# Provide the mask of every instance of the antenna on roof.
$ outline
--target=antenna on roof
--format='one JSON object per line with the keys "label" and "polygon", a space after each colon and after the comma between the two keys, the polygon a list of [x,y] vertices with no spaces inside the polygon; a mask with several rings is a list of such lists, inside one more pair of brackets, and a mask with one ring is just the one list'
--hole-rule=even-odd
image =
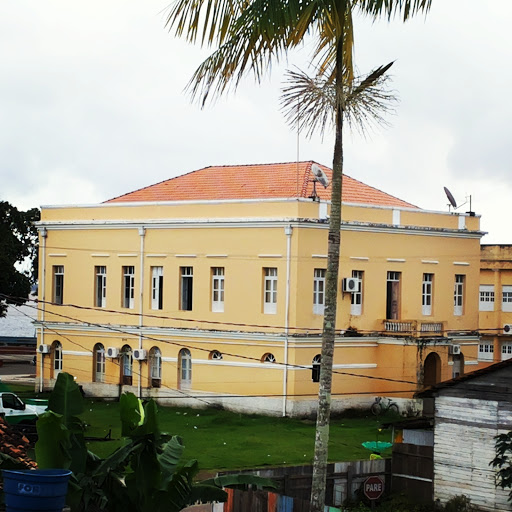
{"label": "antenna on roof", "polygon": [[447,187],[444,187],[444,191],[449,201],[449,205],[448,206],[450,210],[450,205],[455,209],[457,208],[457,204],[454,197],[450,191]]}
{"label": "antenna on roof", "polygon": [[315,201],[318,197],[316,190],[316,183],[319,182],[326,189],[329,184],[329,179],[325,173],[317,164],[313,163],[311,167],[311,171],[314,177],[312,181],[313,183],[313,189],[311,197]]}
{"label": "antenna on roof", "polygon": [[455,210],[463,206],[469,202],[469,211],[465,212],[471,216],[475,216],[475,212],[472,211],[472,195],[466,196],[466,201],[463,203],[459,205],[458,206],[454,198],[454,197],[448,189],[447,187],[444,187],[444,190],[449,202],[448,206],[450,210],[450,205]]}

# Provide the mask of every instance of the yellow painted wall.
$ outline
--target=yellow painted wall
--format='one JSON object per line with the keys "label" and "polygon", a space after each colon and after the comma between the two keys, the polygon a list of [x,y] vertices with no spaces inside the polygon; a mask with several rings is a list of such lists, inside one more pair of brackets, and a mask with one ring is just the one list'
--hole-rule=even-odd
{"label": "yellow painted wall", "polygon": [[[53,290],[52,266],[64,265],[64,303],[81,307],[45,305],[44,344],[59,340],[64,349],[63,370],[72,372],[80,382],[91,382],[93,374],[92,350],[95,343],[121,348],[124,344],[139,348],[139,322],[143,323],[143,349],[159,346],[163,356],[162,389],[178,387],[178,352],[185,346],[191,351],[193,366],[192,390],[218,394],[282,396],[285,367],[260,362],[264,353],[271,352],[279,363],[285,363],[285,331],[289,329],[288,369],[286,393],[295,398],[316,396],[318,384],[311,381],[311,359],[321,351],[322,315],[313,314],[313,276],[315,268],[326,268],[328,223],[318,221],[320,204],[306,201],[264,202],[79,207],[43,209],[41,225],[47,228],[47,237],[41,248],[40,274],[46,282],[40,289],[40,297],[51,303]],[[400,226],[393,226],[393,209],[346,206],[343,217],[348,223],[342,230],[337,332],[352,328],[368,337],[339,337],[335,343],[333,397],[367,393],[370,404],[374,395],[412,396],[424,358],[432,349],[441,356],[443,378],[452,377],[447,345],[430,345],[420,352],[417,341],[385,333],[387,271],[401,272],[400,319],[415,322],[443,322],[443,333],[478,329],[479,244],[478,217],[467,218],[476,232],[458,231],[457,216],[437,213],[401,211]],[[351,276],[353,270],[364,271],[362,315],[351,315],[350,294],[341,292],[341,278]],[[263,313],[264,267],[278,268],[277,314]],[[193,266],[193,311],[180,311],[180,267]],[[224,267],[225,291],[224,312],[212,312],[212,267]],[[151,310],[151,268],[155,266],[163,266],[164,288],[163,310]],[[133,309],[122,308],[122,266],[135,267],[135,298]],[[434,273],[434,303],[431,316],[422,315],[421,300],[422,274]],[[95,308],[95,266],[107,266],[107,308]],[[464,315],[453,315],[454,275],[466,275]],[[119,360],[106,359],[106,384],[117,386],[120,380]],[[140,364],[142,388],[150,385],[148,361]],[[51,356],[45,356],[44,381],[51,379]],[[223,355],[222,361],[209,360],[209,351],[218,349]],[[477,360],[474,344],[463,353],[468,359]],[[290,274],[288,315],[286,311],[287,266]],[[134,363],[133,386],[138,385],[139,362]],[[289,225],[293,229],[290,240],[285,233]],[[141,267],[141,241],[145,252]],[[143,238],[138,231],[142,225],[145,229]]]}

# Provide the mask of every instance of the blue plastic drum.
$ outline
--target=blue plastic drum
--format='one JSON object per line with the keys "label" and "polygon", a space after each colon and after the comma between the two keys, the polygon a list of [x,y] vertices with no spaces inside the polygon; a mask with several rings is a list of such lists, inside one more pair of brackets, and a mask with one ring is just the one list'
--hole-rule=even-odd
{"label": "blue plastic drum", "polygon": [[3,476],[5,498],[6,512],[33,512],[37,511],[56,512],[61,512],[65,504],[69,477],[72,471],[59,469],[47,469],[45,470],[2,470]]}

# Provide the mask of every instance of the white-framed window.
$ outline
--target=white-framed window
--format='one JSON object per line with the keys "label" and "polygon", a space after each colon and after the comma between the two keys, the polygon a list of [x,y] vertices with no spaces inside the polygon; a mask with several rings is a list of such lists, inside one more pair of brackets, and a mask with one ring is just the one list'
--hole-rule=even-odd
{"label": "white-framed window", "polygon": [[506,342],[502,342],[501,349],[501,361],[506,360],[512,358],[512,341],[504,341]]}
{"label": "white-framed window", "polygon": [[64,265],[53,265],[53,302],[56,304],[63,305],[63,297],[64,275]]}
{"label": "white-framed window", "polygon": [[212,267],[211,271],[212,279],[212,312],[224,312],[224,267]]}
{"label": "white-framed window", "polygon": [[401,311],[401,272],[391,271],[387,271],[386,308],[386,319],[391,320],[396,320],[400,319]]}
{"label": "white-framed window", "polygon": [[180,293],[180,309],[184,311],[192,311],[193,301],[193,267],[187,266],[185,267],[180,267],[181,284]]}
{"label": "white-framed window", "polygon": [[325,283],[326,269],[314,269],[313,294],[313,314],[322,315],[324,314],[325,304]]}
{"label": "white-framed window", "polygon": [[152,278],[151,285],[151,308],[154,310],[163,310],[163,266],[152,266],[151,269],[151,274]]}
{"label": "white-framed window", "polygon": [[503,285],[502,288],[502,311],[505,312],[512,312],[512,286],[508,285]]}
{"label": "white-framed window", "polygon": [[149,352],[149,371],[151,382],[151,387],[160,387],[161,383],[162,369],[162,361],[161,352],[158,347],[152,347]]}
{"label": "white-framed window", "polygon": [[107,270],[106,266],[95,266],[95,307],[106,308],[106,280]]}
{"label": "white-framed window", "polygon": [[53,378],[57,378],[58,374],[62,371],[63,363],[63,359],[62,344],[58,341],[53,341],[51,349],[52,349],[53,363],[52,368]]}
{"label": "white-framed window", "polygon": [[455,274],[454,295],[454,315],[459,316],[463,315],[464,299],[465,275]]}
{"label": "white-framed window", "polygon": [[264,295],[263,299],[264,305],[264,314],[277,314],[277,268],[271,267],[269,268],[264,268]]}
{"label": "white-framed window", "polygon": [[479,344],[478,356],[478,360],[485,361],[493,361],[494,357],[494,346],[492,342],[483,342]]}
{"label": "white-framed window", "polygon": [[192,374],[192,365],[191,354],[188,349],[181,349],[179,353],[178,361],[179,383],[179,389],[185,389],[190,388],[191,384]]}
{"label": "white-framed window", "polygon": [[214,350],[209,353],[209,359],[212,360],[222,360],[223,358],[223,356],[221,352],[217,350]]}
{"label": "white-framed window", "polygon": [[271,353],[265,353],[263,357],[262,358],[262,362],[267,363],[275,363],[276,361],[276,360],[275,356]]}
{"label": "white-framed window", "polygon": [[122,385],[132,385],[133,353],[131,347],[128,345],[124,345],[121,350],[121,365]]}
{"label": "white-framed window", "polygon": [[423,273],[422,290],[422,315],[427,316],[432,315],[433,289],[434,274],[430,273]]}
{"label": "white-framed window", "polygon": [[132,309],[134,308],[134,282],[135,270],[134,266],[123,266],[123,298],[122,307]]}
{"label": "white-framed window", "polygon": [[480,285],[479,290],[479,311],[494,311],[495,294],[494,289],[494,285]]}
{"label": "white-framed window", "polygon": [[105,382],[105,347],[99,343],[94,346],[94,367],[93,378],[94,382]]}
{"label": "white-framed window", "polygon": [[358,316],[362,314],[363,290],[363,275],[364,275],[363,271],[353,270],[352,273],[352,277],[359,280],[357,290],[351,293],[351,315],[356,315]]}

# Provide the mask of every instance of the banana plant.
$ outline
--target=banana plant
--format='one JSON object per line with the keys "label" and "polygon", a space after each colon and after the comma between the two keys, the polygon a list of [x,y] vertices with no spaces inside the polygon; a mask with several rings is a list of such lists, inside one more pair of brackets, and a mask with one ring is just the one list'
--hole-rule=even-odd
{"label": "banana plant", "polygon": [[132,393],[122,394],[120,400],[120,414],[124,444],[104,460],[87,450],[84,438],[85,425],[77,415],[84,411],[83,398],[73,377],[66,373],[60,372],[49,402],[49,411],[41,416],[37,424],[39,440],[36,446],[36,459],[40,468],[65,468],[73,471],[68,494],[68,502],[73,512],[88,512],[102,510],[113,512],[177,512],[189,505],[199,502],[226,501],[227,495],[222,487],[237,487],[250,485],[261,488],[276,489],[275,484],[270,480],[248,475],[229,475],[201,481],[194,480],[200,468],[196,460],[182,461],[184,446],[181,437],[161,432],[158,425],[158,409],[154,400],[149,400],[145,405]]}

